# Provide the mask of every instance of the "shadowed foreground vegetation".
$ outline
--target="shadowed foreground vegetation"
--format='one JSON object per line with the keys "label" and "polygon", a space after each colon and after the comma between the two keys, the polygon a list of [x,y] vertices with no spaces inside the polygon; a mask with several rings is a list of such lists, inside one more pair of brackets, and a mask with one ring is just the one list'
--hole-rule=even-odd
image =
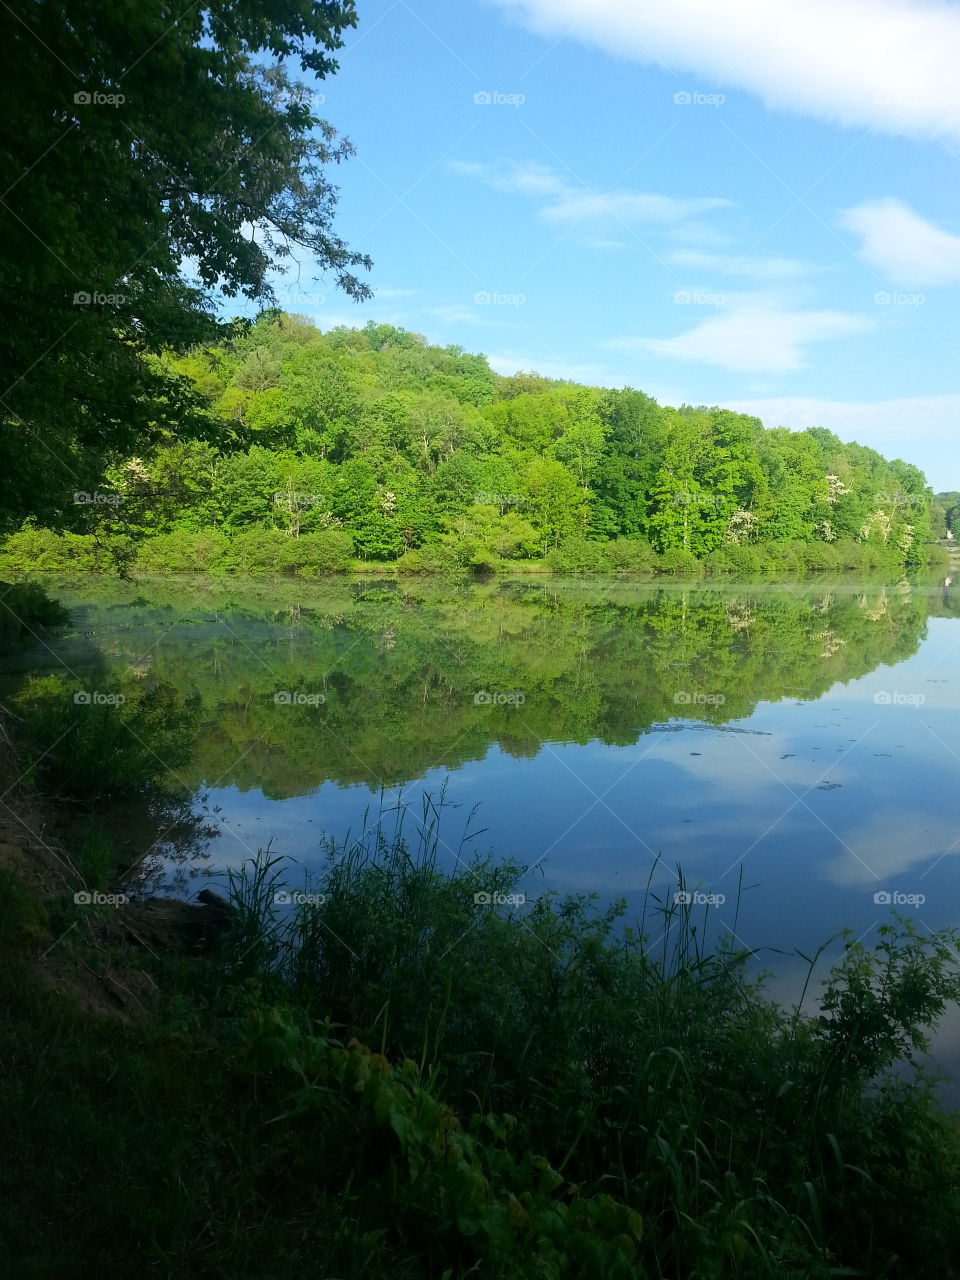
{"label": "shadowed foreground vegetation", "polygon": [[[322,875],[301,890],[313,899],[277,905],[277,894],[298,889],[288,864],[263,852],[232,877],[233,925],[212,949],[199,954],[140,947],[121,906],[77,906],[68,891],[42,895],[6,869],[0,894],[0,1068],[6,1120],[0,1208],[0,1272],[32,1280],[52,1276],[331,1277],[822,1277],[844,1275],[940,1280],[955,1275],[960,1249],[960,1142],[955,1121],[938,1110],[928,1078],[895,1079],[890,1068],[923,1046],[926,1032],[960,992],[955,936],[921,937],[901,918],[883,927],[873,950],[851,940],[827,981],[816,1017],[773,1006],[729,939],[708,945],[695,910],[649,896],[647,918],[627,927],[617,906],[602,914],[585,898],[535,897],[524,867],[472,855],[464,837],[455,875],[437,870],[440,810],[427,801],[421,814],[389,810],[356,837],[326,843]],[[137,997],[120,1016],[79,1001],[64,977],[71,967],[100,975]]]}

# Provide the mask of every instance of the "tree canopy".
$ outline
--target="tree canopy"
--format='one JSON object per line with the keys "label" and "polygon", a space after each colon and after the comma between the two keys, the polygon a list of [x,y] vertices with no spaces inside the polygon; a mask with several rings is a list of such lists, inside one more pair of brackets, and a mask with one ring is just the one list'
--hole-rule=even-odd
{"label": "tree canopy", "polygon": [[[170,426],[125,454],[117,453],[98,479],[100,500],[71,507],[64,528],[106,540],[113,536],[146,567],[295,569],[297,565],[400,560],[404,568],[492,566],[501,561],[546,557],[559,571],[601,570],[596,548],[607,545],[622,568],[650,566],[647,552],[672,572],[711,558],[722,571],[747,572],[771,547],[808,549],[798,556],[803,568],[856,568],[921,560],[930,534],[931,495],[920,470],[817,428],[799,432],[764,428],[758,419],[711,406],[666,407],[634,389],[610,390],[524,374],[504,379],[482,357],[382,323],[322,332],[306,319],[273,309],[218,341],[164,356],[168,375],[189,383],[215,433],[205,440]],[[227,544],[243,535],[245,552]]]}
{"label": "tree canopy", "polygon": [[[2,8],[0,55],[6,102],[0,125],[0,167],[6,179],[0,207],[4,254],[0,270],[0,464],[5,480],[0,520],[9,528],[30,514],[60,522],[68,517],[74,491],[92,488],[106,462],[133,451],[146,452],[173,430],[182,438],[216,437],[221,425],[207,414],[193,379],[171,369],[164,353],[224,333],[216,318],[213,293],[271,302],[270,267],[320,268],[357,300],[371,293],[357,274],[370,260],[346,246],[331,227],[337,194],[328,168],[351,154],[350,144],[317,115],[314,84],[337,69],[332,55],[357,19],[352,2],[316,3],[311,0],[210,0],[201,6],[173,6],[165,0],[60,1]],[[310,73],[310,83],[293,78],[290,66]]]}

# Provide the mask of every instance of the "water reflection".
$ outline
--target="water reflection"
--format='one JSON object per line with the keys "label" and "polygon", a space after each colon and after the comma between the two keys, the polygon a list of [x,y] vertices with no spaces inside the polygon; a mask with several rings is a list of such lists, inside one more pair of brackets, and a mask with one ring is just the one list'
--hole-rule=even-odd
{"label": "water reflection", "polygon": [[280,582],[187,584],[86,582],[60,594],[76,611],[76,628],[48,651],[39,646],[20,651],[5,680],[64,667],[109,688],[127,681],[161,682],[199,705],[188,756],[175,778],[219,809],[220,834],[206,845],[210,869],[223,871],[266,845],[310,863],[322,832],[359,827],[365,808],[448,784],[448,798],[465,813],[478,803],[488,848],[539,866],[548,885],[640,902],[652,869],[664,886],[674,866],[728,900],[712,910],[718,927],[732,927],[736,883],[742,868],[747,878],[736,929],[745,944],[759,948],[812,946],[843,925],[870,930],[889,908],[874,894],[923,894],[918,916],[930,928],[955,921],[960,903],[952,882],[960,832],[957,769],[960,748],[957,598],[949,584],[732,586],[714,589],[603,583]]}

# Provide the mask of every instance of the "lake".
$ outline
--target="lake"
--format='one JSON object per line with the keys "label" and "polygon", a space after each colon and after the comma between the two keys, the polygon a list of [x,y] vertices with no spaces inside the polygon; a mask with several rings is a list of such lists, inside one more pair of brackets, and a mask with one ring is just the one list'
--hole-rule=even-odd
{"label": "lake", "polygon": [[[674,893],[678,864],[713,937],[726,928],[772,972],[771,993],[794,1000],[807,955],[844,927],[867,939],[895,907],[929,930],[960,922],[960,754],[960,591],[945,582],[893,585],[814,581],[714,587],[548,579],[462,583],[439,580],[88,581],[49,584],[75,613],[65,632],[18,648],[4,663],[3,688],[17,687],[28,674],[62,672],[102,699],[131,680],[164,681],[184,697],[199,695],[200,713],[189,763],[176,774],[217,830],[201,841],[194,826],[129,805],[106,816],[138,855],[164,853],[167,887],[192,894],[189,854],[205,853],[191,868],[219,877],[266,846],[309,867],[319,865],[322,832],[340,837],[401,795],[419,812],[422,794],[445,795],[441,850],[447,866],[472,847],[532,864],[518,889],[532,896],[546,889],[626,898],[629,920],[637,917],[649,882],[658,894]],[[938,1040],[938,1058],[950,1069],[960,1032],[952,1020]]]}

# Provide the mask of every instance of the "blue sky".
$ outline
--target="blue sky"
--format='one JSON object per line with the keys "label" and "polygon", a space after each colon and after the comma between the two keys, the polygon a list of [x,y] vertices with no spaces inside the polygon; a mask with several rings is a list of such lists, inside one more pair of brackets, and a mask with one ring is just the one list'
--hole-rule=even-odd
{"label": "blue sky", "polygon": [[310,264],[278,283],[282,304],[322,326],[387,321],[484,354],[502,374],[521,368],[601,385],[638,387],[666,403],[717,403],[757,413],[769,427],[820,425],[923,467],[935,489],[960,488],[960,92],[960,7],[900,0],[729,0],[724,6],[702,0],[415,0],[359,0],[360,25],[347,39],[338,75],[316,86],[326,99],[317,111],[352,140],[358,155],[339,169],[338,232],[374,259],[375,300],[358,306],[312,276]]}

